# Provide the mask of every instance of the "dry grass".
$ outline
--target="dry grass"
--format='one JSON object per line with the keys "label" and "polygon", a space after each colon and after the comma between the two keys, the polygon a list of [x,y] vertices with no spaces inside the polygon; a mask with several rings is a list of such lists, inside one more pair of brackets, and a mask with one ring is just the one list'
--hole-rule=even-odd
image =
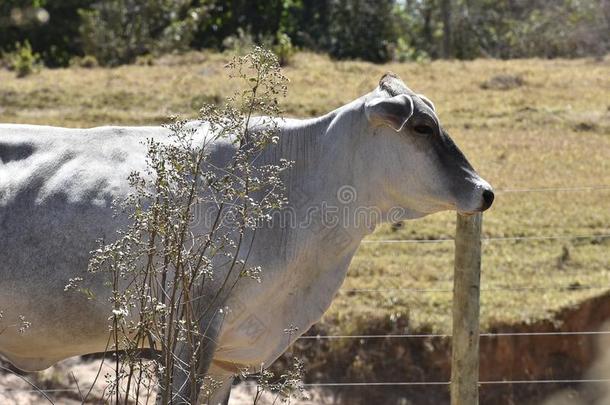
{"label": "dry grass", "polygon": [[[290,116],[316,116],[341,105],[374,88],[381,74],[390,69],[400,75],[411,87],[434,100],[444,124],[478,170],[497,189],[610,185],[610,61],[574,60],[534,60],[454,62],[377,65],[359,62],[334,62],[323,56],[300,53],[286,72],[292,83],[285,106]],[[15,79],[11,72],[0,71],[0,121],[70,126],[89,126],[113,124],[159,124],[170,114],[194,115],[202,101],[218,101],[231,92],[233,84],[225,78],[223,66],[229,57],[215,54],[190,54],[185,57],[160,60],[155,66],[129,66],[113,69],[69,69],[47,70],[25,79]],[[483,288],[495,289],[482,294],[483,327],[500,322],[531,321],[548,317],[561,307],[572,305],[610,289],[610,238],[488,243],[484,247]],[[371,317],[408,317],[411,330],[426,326],[442,332],[450,329],[452,243],[436,244],[364,244],[353,262],[348,281],[324,321],[336,331],[350,334]],[[539,235],[582,235],[610,233],[610,189],[592,191],[566,192],[499,193],[494,207],[485,215],[484,234],[491,237]],[[426,239],[452,236],[455,215],[447,213],[412,222],[394,233],[388,226],[375,233],[370,239]],[[521,77],[522,83],[506,90],[482,89],[482,84],[499,76]],[[386,289],[396,287],[444,291],[347,293],[346,289],[363,288]],[[543,290],[506,291],[503,287],[572,287]],[[591,289],[576,289],[579,285],[595,287]]]}

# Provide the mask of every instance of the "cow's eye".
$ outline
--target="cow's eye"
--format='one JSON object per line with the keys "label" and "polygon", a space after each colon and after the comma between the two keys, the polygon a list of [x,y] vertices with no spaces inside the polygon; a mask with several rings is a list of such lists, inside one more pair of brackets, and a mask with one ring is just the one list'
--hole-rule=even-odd
{"label": "cow's eye", "polygon": [[431,126],[423,124],[421,125],[417,125],[413,127],[414,131],[420,134],[425,135],[431,135],[434,133],[434,129]]}

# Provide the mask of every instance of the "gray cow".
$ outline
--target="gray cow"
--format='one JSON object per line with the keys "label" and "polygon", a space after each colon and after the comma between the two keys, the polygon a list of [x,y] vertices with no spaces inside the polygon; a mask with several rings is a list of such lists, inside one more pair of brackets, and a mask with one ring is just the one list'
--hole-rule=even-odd
{"label": "gray cow", "polygon": [[[252,241],[248,262],[263,267],[262,282],[243,279],[218,306],[231,309],[228,318],[207,318],[209,338],[218,343],[202,355],[210,358],[207,374],[223,382],[209,404],[227,403],[234,372],[239,369],[260,369],[276,360],[296,338],[322,317],[345,278],[348,266],[361,240],[381,222],[407,220],[444,210],[473,213],[489,209],[495,196],[489,184],[480,177],[440,125],[432,102],[409,89],[396,75],[386,73],[375,90],[317,119],[279,121],[280,142],[269,149],[260,161],[268,163],[285,159],[294,162],[285,179],[289,210],[309,226],[273,226],[262,229]],[[111,200],[124,198],[130,191],[127,179],[129,172],[145,170],[145,138],[167,139],[169,131],[161,127],[111,127],[76,129],[20,125],[0,125],[0,311],[0,353],[17,367],[26,370],[41,370],[67,357],[103,351],[108,343],[108,317],[111,310],[101,275],[86,274],[89,254],[100,237],[108,241],[116,237],[116,230],[126,224],[113,215]],[[310,208],[322,206],[339,207],[342,217],[356,218],[363,207],[378,213],[369,220],[322,224]],[[68,278],[83,277],[99,299],[88,300],[83,295],[64,291]],[[235,150],[227,141],[216,144],[210,158],[225,162]],[[20,315],[32,326],[19,334]],[[205,139],[206,123],[193,123]],[[287,337],[285,328],[297,327],[297,332]],[[209,285],[209,293],[219,286]]]}

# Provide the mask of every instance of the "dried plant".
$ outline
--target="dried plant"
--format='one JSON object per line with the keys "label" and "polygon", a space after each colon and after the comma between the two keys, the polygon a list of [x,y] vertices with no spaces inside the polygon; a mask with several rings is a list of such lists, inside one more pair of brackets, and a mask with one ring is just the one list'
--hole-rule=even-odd
{"label": "dried plant", "polygon": [[[277,58],[267,50],[257,48],[252,53],[229,62],[230,76],[244,83],[246,88],[229,98],[224,106],[206,105],[201,109],[198,123],[175,120],[168,128],[170,134],[168,139],[147,139],[147,172],[132,174],[129,179],[133,192],[119,207],[119,215],[129,216],[128,225],[113,243],[102,243],[90,262],[90,272],[107,274],[112,312],[109,316],[111,337],[108,350],[115,353],[115,374],[106,376],[109,381],[108,400],[115,403],[139,402],[154,380],[158,385],[158,402],[163,403],[196,403],[202,386],[207,390],[213,389],[215,382],[204,379],[210,360],[201,355],[213,344],[206,331],[239,278],[248,277],[259,279],[262,269],[248,265],[248,251],[260,223],[269,220],[271,213],[286,203],[281,175],[291,164],[285,160],[277,164],[254,164],[264,150],[278,141],[277,120],[281,113],[278,101],[287,92],[287,80],[281,72]],[[228,161],[219,163],[211,159],[212,150],[219,142],[231,146],[234,152]],[[150,363],[141,357],[141,348],[153,348],[155,355]],[[67,287],[90,293],[74,279]],[[255,113],[266,118],[254,118]],[[292,382],[296,374],[290,374]]]}

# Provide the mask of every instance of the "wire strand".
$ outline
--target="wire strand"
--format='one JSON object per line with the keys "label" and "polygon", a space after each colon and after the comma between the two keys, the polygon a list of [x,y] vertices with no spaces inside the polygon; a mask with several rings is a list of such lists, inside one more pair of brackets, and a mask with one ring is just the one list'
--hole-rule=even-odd
{"label": "wire strand", "polygon": [[449,385],[452,383],[449,381],[436,381],[432,382],[374,382],[366,383],[368,382],[334,383],[308,383],[302,385],[305,387],[335,387],[346,386],[350,387],[359,386],[430,386]]}
{"label": "wire strand", "polygon": [[38,392],[51,393],[72,392],[77,392],[77,388],[69,389],[42,389],[38,390],[34,389],[17,389],[7,388],[9,389],[0,390],[0,395],[15,392],[25,392],[40,393]]}
{"label": "wire strand", "polygon": [[[305,387],[350,387],[393,386],[446,386],[451,384],[451,381],[442,381],[402,382],[341,382],[319,383],[309,383],[301,384]],[[502,380],[480,381],[477,383],[480,385],[517,384],[573,384],[596,383],[610,383],[610,379],[549,379],[547,380],[542,379],[538,380]],[[0,390],[0,394],[23,392],[47,393],[70,392],[77,392],[76,388],[72,389],[49,389],[43,390],[21,389],[8,389]],[[239,385],[248,386],[257,386],[256,382],[244,382]]]}
{"label": "wire strand", "polygon": [[[449,334],[372,334],[370,335],[316,335],[302,336],[297,340],[321,340],[344,339],[404,339],[417,338],[421,339],[426,338],[450,338],[453,336]],[[503,337],[536,336],[587,336],[610,335],[610,331],[556,331],[554,332],[509,332],[487,333],[480,333],[479,336],[484,338]]]}
{"label": "wire strand", "polygon": [[599,185],[595,186],[587,186],[565,187],[551,187],[529,188],[514,188],[500,189],[495,191],[496,194],[511,193],[519,193],[542,192],[568,192],[593,191],[610,190],[610,185]]}
{"label": "wire strand", "polygon": [[[370,386],[445,386],[450,385],[452,381],[433,381],[429,382],[350,382],[310,383],[303,384],[304,387],[347,387]],[[450,334],[387,334],[385,335],[336,335],[314,336],[301,336],[298,340],[363,339],[399,338],[452,338]],[[559,332],[516,332],[482,333],[478,335],[485,338],[500,337],[535,336],[587,336],[610,335],[610,331],[571,331]],[[610,185],[601,185],[599,186],[564,187],[520,188],[495,190],[497,194],[544,192],[574,192],[610,190]],[[573,235],[496,237],[481,238],[481,242],[521,241],[530,240],[553,240],[610,238],[610,234],[598,234],[594,235]],[[563,384],[586,383],[610,383],[610,379],[564,379],[554,380],[510,380],[480,381],[478,385],[517,384]],[[606,286],[554,286],[552,287],[502,287],[481,289],[481,291],[521,291],[563,289],[577,290],[610,288]],[[453,242],[453,238],[433,239],[374,240],[366,240],[361,243],[367,244],[388,244],[399,243],[429,244]],[[404,288],[394,288],[390,289],[351,289],[342,291],[346,293],[403,291],[408,292],[452,292],[452,289],[426,289]],[[45,393],[59,393],[76,392],[77,388],[69,389],[9,389],[0,390],[0,395],[20,392]]]}
{"label": "wire strand", "polygon": [[[492,292],[509,291],[513,292],[530,291],[572,290],[573,291],[585,290],[604,289],[610,289],[610,285],[585,286],[577,285],[557,285],[555,286],[501,286],[485,288],[481,288],[480,292]],[[344,294],[367,293],[407,292],[423,293],[442,292],[453,292],[453,288],[419,288],[399,287],[397,288],[392,288],[372,289],[374,288],[350,289],[340,290],[340,293]],[[437,283],[450,282],[452,280],[436,280]]]}
{"label": "wire strand", "polygon": [[[610,234],[594,234],[592,235],[567,235],[545,236],[525,236],[503,237],[493,237],[481,238],[481,242],[519,241],[530,240],[553,240],[576,239],[591,239],[602,238],[600,239],[610,238]],[[389,239],[367,240],[361,242],[367,244],[414,243],[436,243],[453,242],[456,240],[452,238],[440,238],[438,239],[397,239],[393,240]]]}
{"label": "wire strand", "polygon": [[[359,386],[429,386],[450,385],[452,381],[435,381],[433,382],[371,382],[331,383],[314,383],[302,384],[306,387],[335,387],[346,386],[350,387]],[[610,379],[560,379],[556,380],[507,380],[485,381],[480,381],[479,385],[512,384],[557,384],[580,383],[610,383]]]}

